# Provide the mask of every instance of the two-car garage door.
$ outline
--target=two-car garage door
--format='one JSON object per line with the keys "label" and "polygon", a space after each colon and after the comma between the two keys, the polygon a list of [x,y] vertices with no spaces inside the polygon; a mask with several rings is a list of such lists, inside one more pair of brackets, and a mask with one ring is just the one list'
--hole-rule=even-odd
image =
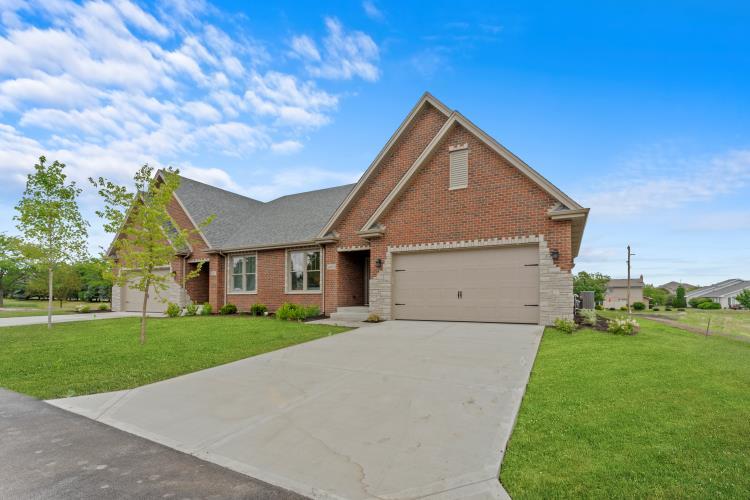
{"label": "two-car garage door", "polygon": [[393,264],[393,310],[395,319],[529,323],[539,323],[539,287],[538,246],[519,246],[515,247],[439,251],[419,253],[395,253]]}
{"label": "two-car garage door", "polygon": [[[166,281],[168,286],[167,290],[162,290],[156,291],[153,286],[149,287],[149,297],[147,305],[147,312],[162,313],[166,311],[169,299],[175,296],[174,287],[179,294],[179,286],[171,279]],[[125,311],[132,311],[141,312],[143,305],[144,293],[131,285],[135,278],[134,278],[128,280],[127,285],[122,287],[124,312]],[[172,272],[167,268],[157,271],[157,273],[164,274],[169,274]]]}

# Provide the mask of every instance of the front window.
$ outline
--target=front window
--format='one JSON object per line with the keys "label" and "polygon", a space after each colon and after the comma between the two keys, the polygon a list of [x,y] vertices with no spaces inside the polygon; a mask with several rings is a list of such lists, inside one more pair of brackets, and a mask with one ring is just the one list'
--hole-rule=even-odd
{"label": "front window", "polygon": [[256,255],[232,257],[231,292],[252,292],[256,291]]}
{"label": "front window", "polygon": [[319,291],[321,288],[321,254],[320,250],[306,250],[304,251],[295,251],[289,253],[289,261],[288,266],[290,274],[289,279],[289,288],[293,291]]}

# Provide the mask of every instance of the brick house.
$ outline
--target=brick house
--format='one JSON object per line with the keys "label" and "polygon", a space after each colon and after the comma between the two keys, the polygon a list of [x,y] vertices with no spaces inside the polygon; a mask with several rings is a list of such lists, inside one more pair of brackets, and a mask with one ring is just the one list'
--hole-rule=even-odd
{"label": "brick house", "polygon": [[[165,299],[180,304],[209,302],[215,310],[229,302],[246,312],[253,303],[265,303],[272,312],[285,301],[319,306],[326,315],[350,311],[373,312],[385,319],[410,319],[487,321],[550,324],[557,317],[573,317],[572,271],[589,212],[460,114],[426,93],[411,111],[356,184],[291,195],[265,203],[184,178],[169,211],[176,224],[189,228],[212,214],[216,218],[163,270],[180,278],[187,269],[204,261],[201,274],[182,289],[177,283],[148,307],[162,311]],[[126,286],[112,291],[114,310],[137,309],[139,293]]]}

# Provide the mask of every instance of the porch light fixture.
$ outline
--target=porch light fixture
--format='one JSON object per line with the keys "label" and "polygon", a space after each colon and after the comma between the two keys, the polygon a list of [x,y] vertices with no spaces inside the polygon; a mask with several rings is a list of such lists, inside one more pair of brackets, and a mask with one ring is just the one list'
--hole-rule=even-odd
{"label": "porch light fixture", "polygon": [[375,261],[375,267],[379,269],[381,269],[383,265],[383,262],[381,258],[377,258]]}
{"label": "porch light fixture", "polygon": [[550,254],[554,262],[557,262],[560,256],[560,253],[558,249],[552,249],[550,252]]}

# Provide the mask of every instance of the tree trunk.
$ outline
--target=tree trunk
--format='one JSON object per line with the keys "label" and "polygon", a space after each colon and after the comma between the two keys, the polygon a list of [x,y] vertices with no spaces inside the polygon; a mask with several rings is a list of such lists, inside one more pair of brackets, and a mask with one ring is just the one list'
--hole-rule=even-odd
{"label": "tree trunk", "polygon": [[51,265],[48,270],[48,319],[47,323],[48,329],[51,329],[52,325],[53,296],[53,269]]}
{"label": "tree trunk", "polygon": [[149,290],[150,280],[147,279],[144,293],[144,297],[142,309],[141,325],[140,340],[141,345],[145,344],[146,340],[146,332],[147,310],[147,303],[149,295],[148,290]]}
{"label": "tree trunk", "polygon": [[0,307],[1,309],[4,305],[4,288],[0,287]]}

